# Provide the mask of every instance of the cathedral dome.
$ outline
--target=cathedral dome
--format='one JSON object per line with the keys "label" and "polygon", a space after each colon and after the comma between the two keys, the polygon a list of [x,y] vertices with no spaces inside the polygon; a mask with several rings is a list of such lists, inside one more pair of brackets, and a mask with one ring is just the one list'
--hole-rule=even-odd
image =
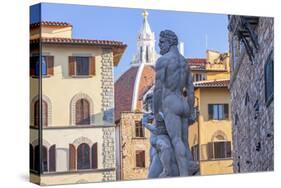
{"label": "cathedral dome", "polygon": [[115,89],[115,121],[119,120],[121,116],[121,112],[134,112],[138,111],[141,112],[142,110],[142,97],[147,90],[151,87],[152,87],[154,83],[155,75],[154,67],[150,65],[145,65],[141,66],[135,67],[134,66],[129,68],[126,72],[122,74],[118,80],[116,81],[114,85]]}

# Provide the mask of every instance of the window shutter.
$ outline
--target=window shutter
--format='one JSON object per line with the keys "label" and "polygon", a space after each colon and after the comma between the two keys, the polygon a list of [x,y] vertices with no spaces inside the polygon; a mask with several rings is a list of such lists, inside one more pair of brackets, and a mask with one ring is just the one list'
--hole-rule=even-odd
{"label": "window shutter", "polygon": [[75,75],[75,57],[73,56],[69,56],[69,76],[71,76]]}
{"label": "window shutter", "polygon": [[229,109],[228,111],[229,105],[228,104],[224,104],[224,115],[225,119],[229,119]]}
{"label": "window shutter", "polygon": [[52,145],[49,150],[49,171],[51,172],[55,172],[56,170],[56,146],[54,145]]}
{"label": "window shutter", "polygon": [[98,167],[98,154],[97,143],[95,143],[94,145],[93,143],[92,150],[92,167],[93,169],[97,169]]}
{"label": "window shutter", "polygon": [[46,56],[47,64],[47,75],[54,75],[54,56]]}
{"label": "window shutter", "polygon": [[145,151],[142,151],[141,154],[141,166],[144,167],[145,167]]}
{"label": "window shutter", "polygon": [[209,120],[212,120],[213,118],[213,105],[212,104],[208,104],[208,110]]}
{"label": "window shutter", "polygon": [[209,160],[214,158],[213,153],[213,142],[209,142],[208,145],[208,158]]}
{"label": "window shutter", "polygon": [[229,158],[231,157],[231,143],[232,142],[228,141],[226,143],[226,157]]}
{"label": "window shutter", "polygon": [[82,112],[83,120],[82,118],[83,124],[90,124],[90,111],[89,102],[85,99],[83,99],[82,102]]}
{"label": "window shutter", "polygon": [[137,150],[136,155],[136,167],[140,167],[140,154]]}
{"label": "window shutter", "polygon": [[35,76],[35,70],[36,58],[38,58],[38,56],[31,56],[30,59],[30,76]]}
{"label": "window shutter", "polygon": [[90,63],[89,64],[90,68],[89,66],[89,75],[93,75],[92,76],[96,75],[96,63],[95,58],[96,60],[95,56],[93,56],[89,58]]}
{"label": "window shutter", "polygon": [[76,150],[74,145],[73,144],[69,144],[69,170],[76,170]]}

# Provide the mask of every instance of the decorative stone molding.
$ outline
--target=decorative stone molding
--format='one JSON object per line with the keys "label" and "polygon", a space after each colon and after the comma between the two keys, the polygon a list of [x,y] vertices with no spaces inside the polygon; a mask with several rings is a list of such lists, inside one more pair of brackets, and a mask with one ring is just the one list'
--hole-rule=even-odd
{"label": "decorative stone molding", "polygon": [[[43,146],[44,146],[48,149],[52,146],[49,142],[43,139],[42,138],[42,142]],[[39,145],[39,141],[40,140],[36,139],[35,140],[31,142],[32,146],[34,147],[38,145]]]}
{"label": "decorative stone molding", "polygon": [[114,123],[114,91],[113,72],[113,54],[111,50],[112,49],[103,49],[103,51],[101,57],[101,70],[102,94],[102,107],[101,111],[103,112],[103,120],[109,123]]}
{"label": "decorative stone molding", "polygon": [[[42,100],[46,102],[48,107],[48,113],[47,111],[48,118],[47,123],[48,121],[48,125],[46,126],[52,125],[52,103],[49,97],[45,95],[42,95]],[[35,117],[34,116],[34,106],[36,101],[39,100],[39,96],[37,96],[39,95],[35,96],[32,100],[30,104],[31,104],[30,109],[30,124],[32,125],[36,124],[34,122]]]}
{"label": "decorative stone molding", "polygon": [[217,136],[221,136],[225,139],[223,140],[228,140],[227,137],[227,136],[223,131],[219,130],[217,131],[213,134],[211,139],[212,141],[213,142]]}
{"label": "decorative stone molding", "polygon": [[76,125],[76,118],[75,120],[76,116],[75,115],[76,111],[75,106],[77,101],[81,99],[85,99],[89,102],[90,106],[90,124],[93,124],[94,122],[94,104],[92,98],[88,95],[84,93],[80,93],[76,94],[71,100],[70,105],[70,123],[72,126]]}
{"label": "decorative stone molding", "polygon": [[73,141],[74,146],[77,148],[80,144],[85,143],[89,145],[90,147],[94,144],[93,143],[89,138],[85,137],[80,137],[76,139]]}

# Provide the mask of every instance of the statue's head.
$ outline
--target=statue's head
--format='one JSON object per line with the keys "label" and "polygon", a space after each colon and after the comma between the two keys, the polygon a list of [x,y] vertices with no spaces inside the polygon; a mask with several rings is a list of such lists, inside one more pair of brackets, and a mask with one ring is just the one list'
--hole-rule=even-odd
{"label": "statue's head", "polygon": [[170,51],[171,46],[177,46],[178,44],[178,39],[176,35],[173,31],[169,30],[165,30],[160,32],[160,37],[159,42],[160,54],[163,55]]}

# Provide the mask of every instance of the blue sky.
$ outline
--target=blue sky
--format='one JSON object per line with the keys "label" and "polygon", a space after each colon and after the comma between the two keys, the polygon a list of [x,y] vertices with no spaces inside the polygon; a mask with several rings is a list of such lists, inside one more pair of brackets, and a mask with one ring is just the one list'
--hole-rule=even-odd
{"label": "blue sky", "polygon": [[[61,4],[43,3],[41,9],[41,17],[42,21],[59,21],[68,22],[73,25],[73,38],[103,39],[106,40],[118,40],[127,44],[128,46],[119,64],[115,69],[115,79],[119,77],[122,73],[128,69],[131,60],[136,50],[136,36],[141,27],[142,21],[142,9],[122,8],[116,8],[95,6],[73,5]],[[207,37],[207,48],[210,49],[222,52],[228,51],[227,24],[227,16],[219,14],[210,14],[172,11],[150,10],[148,9],[149,14],[148,19],[152,31],[155,32],[156,38],[157,53],[159,50],[158,46],[159,32],[165,29],[170,29],[176,32],[180,41],[184,42],[185,54],[186,57],[196,57],[201,58],[206,56],[206,35]],[[30,9],[30,21],[31,23],[40,21],[39,6],[32,6]]]}

